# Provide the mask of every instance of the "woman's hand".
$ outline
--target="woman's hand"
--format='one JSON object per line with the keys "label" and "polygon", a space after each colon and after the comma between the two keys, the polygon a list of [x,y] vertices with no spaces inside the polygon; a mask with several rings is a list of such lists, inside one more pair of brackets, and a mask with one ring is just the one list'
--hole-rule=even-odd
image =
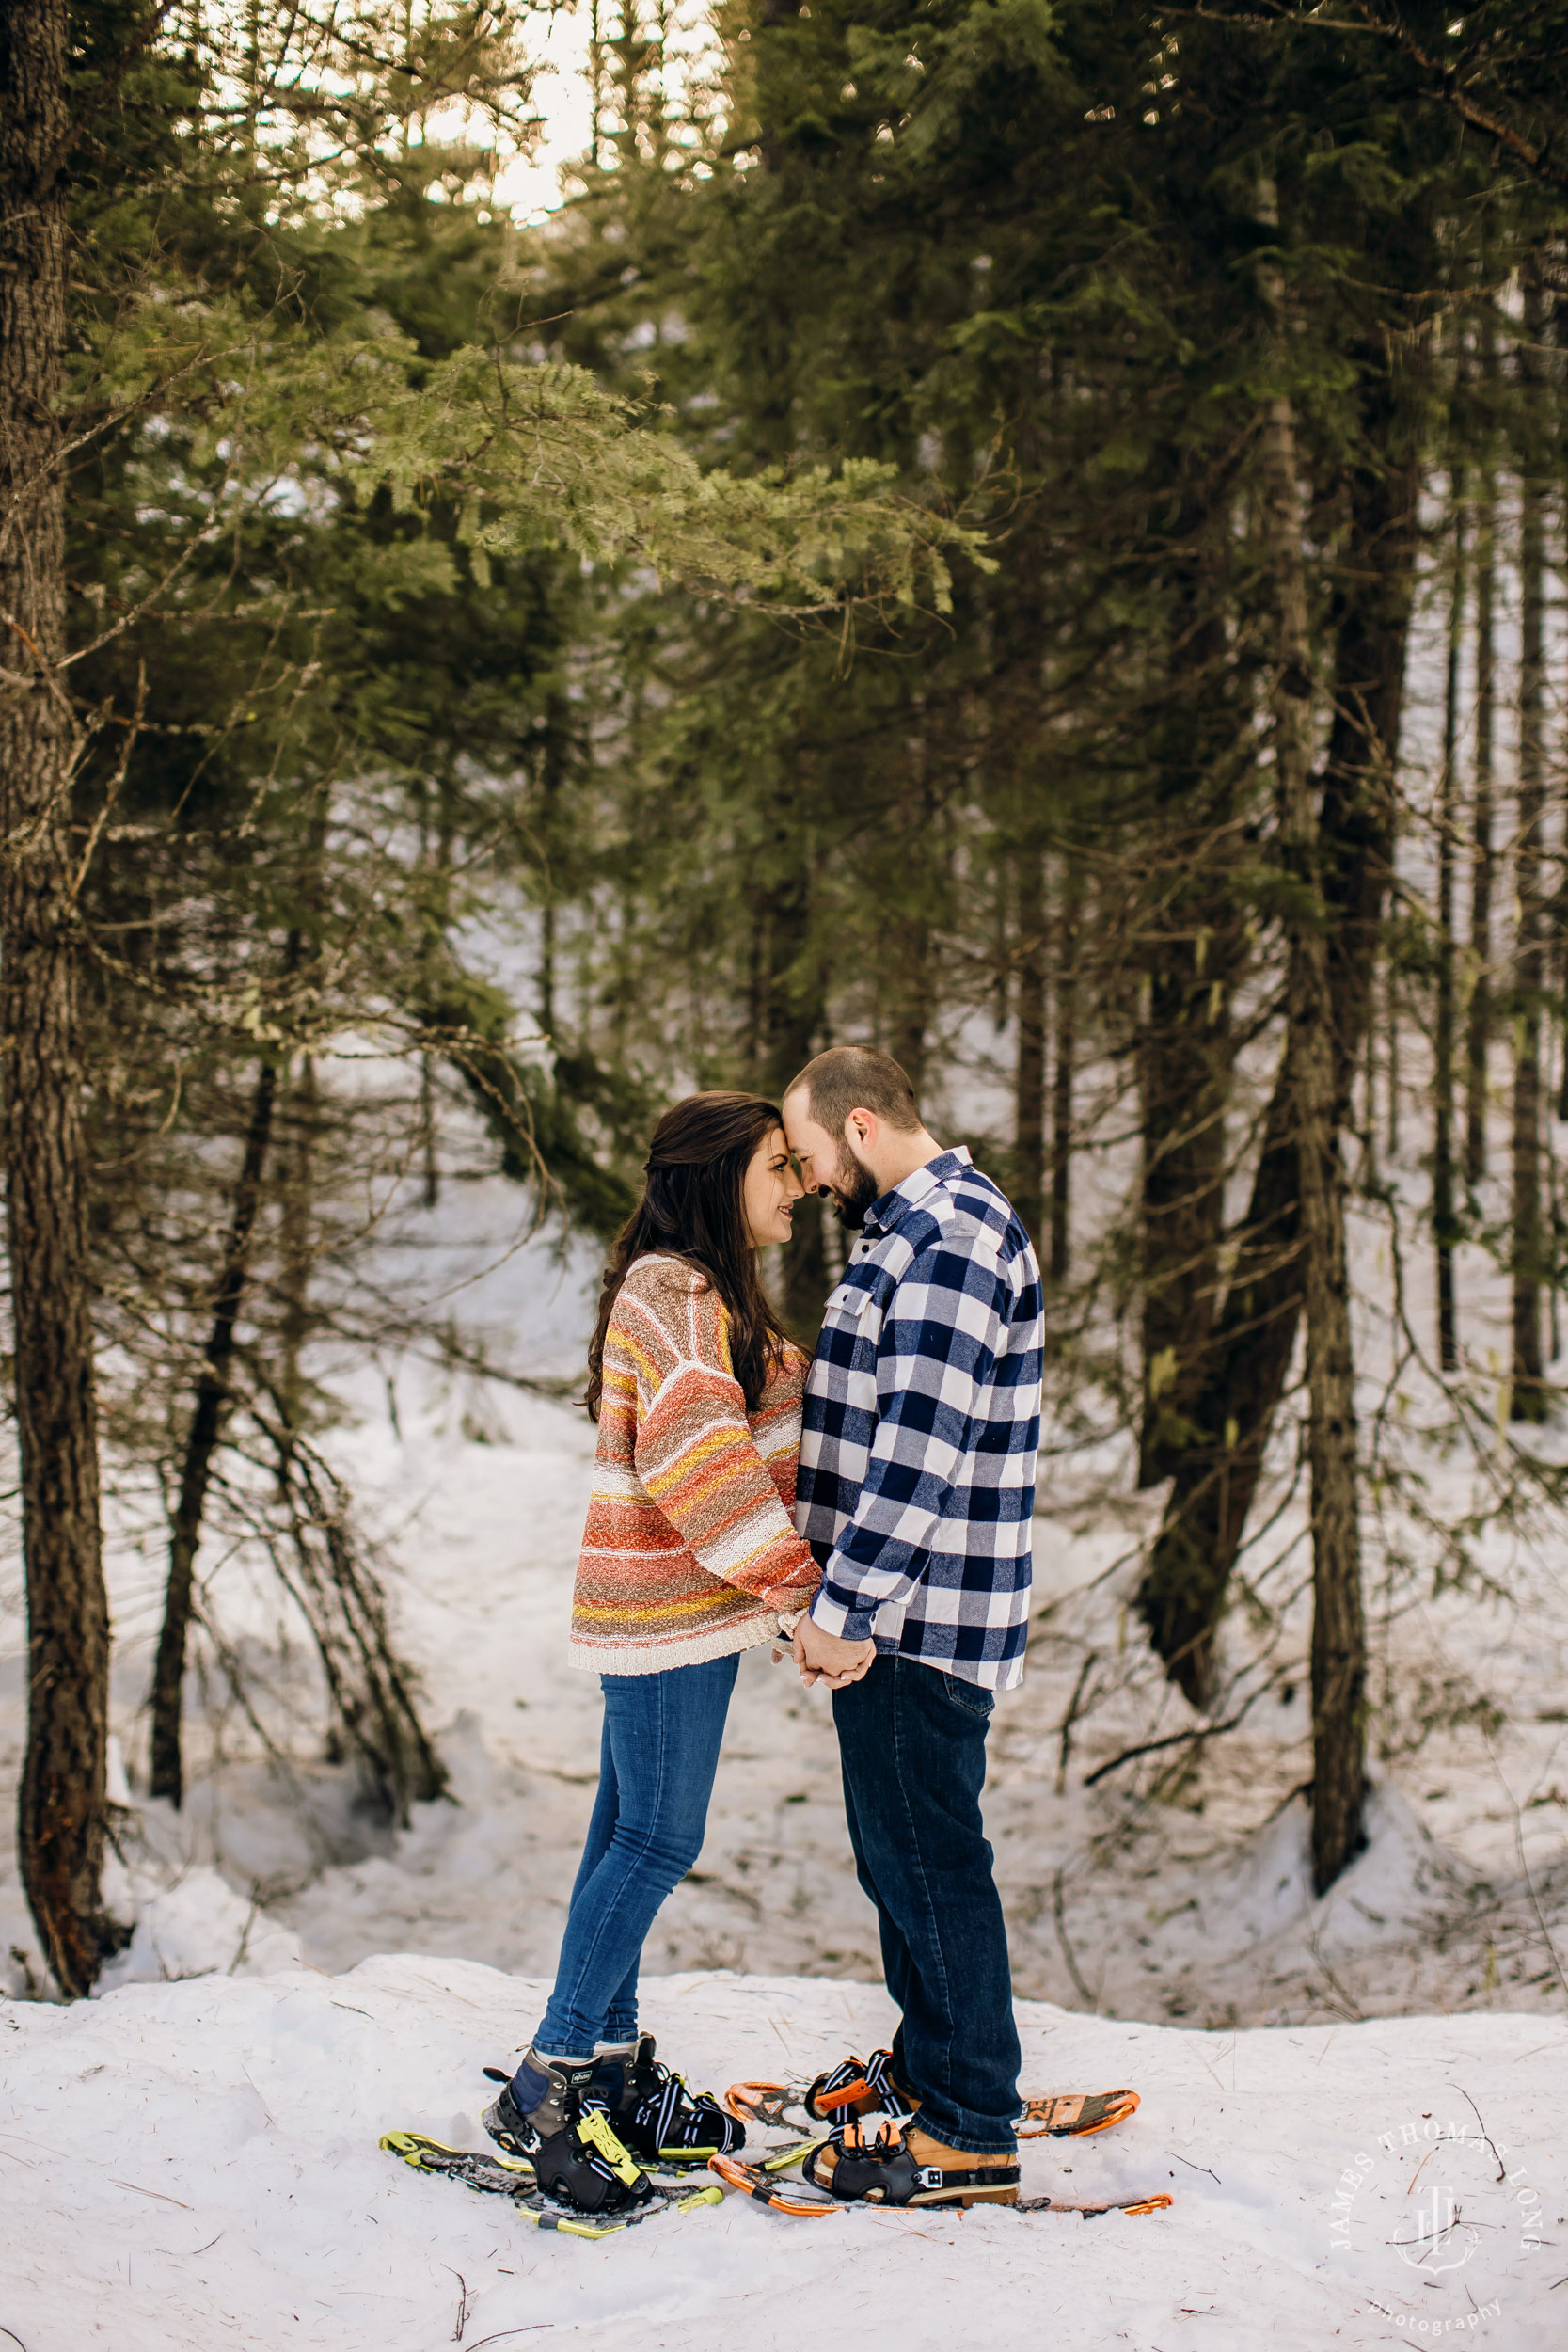
{"label": "woman's hand", "polygon": [[846,1688],[863,1678],[877,1653],[874,1640],[846,1641],[818,1628],[808,1613],[797,1624],[792,1644],[794,1657],[803,1683],[809,1688],[820,1679],[835,1690]]}

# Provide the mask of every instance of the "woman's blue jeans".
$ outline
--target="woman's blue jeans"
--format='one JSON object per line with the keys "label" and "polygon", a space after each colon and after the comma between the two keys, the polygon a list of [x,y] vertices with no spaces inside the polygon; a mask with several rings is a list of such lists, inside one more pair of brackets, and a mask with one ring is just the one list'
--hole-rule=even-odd
{"label": "woman's blue jeans", "polygon": [[574,1889],[554,1988],[533,2046],[547,2057],[586,2059],[598,2042],[629,2042],[637,2032],[638,1975],[642,1943],[665,1898],[695,1864],[701,1850],[721,1739],[739,1660],[735,1656],[639,1676],[603,1676],[604,1714],[598,1791]]}

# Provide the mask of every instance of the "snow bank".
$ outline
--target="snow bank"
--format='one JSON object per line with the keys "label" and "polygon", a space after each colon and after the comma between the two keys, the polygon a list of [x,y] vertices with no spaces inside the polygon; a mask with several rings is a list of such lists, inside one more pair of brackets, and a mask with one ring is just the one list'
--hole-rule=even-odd
{"label": "snow bank", "polygon": [[[776,2352],[824,2342],[931,2346],[1131,2346],[1152,2352],[1251,2352],[1260,2344],[1367,2347],[1464,2336],[1527,2352],[1563,2341],[1551,2286],[1568,2272],[1568,2188],[1559,2120],[1568,2026],[1536,2015],[1478,2015],[1216,2035],[1101,2019],[1020,2003],[1029,2088],[1138,2088],[1144,2104],[1132,2124],[1086,2142],[1037,2143],[1025,2153],[1025,2187],[1082,2197],[1168,2189],[1176,2206],[1149,2218],[852,2213],[792,2221],[737,2198],[594,2245],[531,2232],[500,2201],[414,2174],[376,2150],[377,2135],[398,2125],[478,2146],[483,2064],[509,2058],[535,2022],[543,1987],[459,1959],[372,1958],[340,1978],[309,1971],[129,1985],[72,2009],[0,2002],[0,2170],[8,2192],[0,2325],[31,2352],[219,2352],[230,2346],[400,2352],[531,2344],[548,2333],[603,2352]],[[671,2058],[708,2085],[750,2074],[800,2073],[886,2038],[893,2018],[881,1991],[851,1982],[694,1974],[649,1982],[644,2013]]]}
{"label": "snow bank", "polygon": [[212,1868],[198,1867],[137,1907],[132,1942],[103,1972],[101,1990],[106,1994],[129,1983],[173,1981],[213,1974],[266,1976],[301,1965],[299,1938],[272,1918],[254,1901],[247,1903]]}

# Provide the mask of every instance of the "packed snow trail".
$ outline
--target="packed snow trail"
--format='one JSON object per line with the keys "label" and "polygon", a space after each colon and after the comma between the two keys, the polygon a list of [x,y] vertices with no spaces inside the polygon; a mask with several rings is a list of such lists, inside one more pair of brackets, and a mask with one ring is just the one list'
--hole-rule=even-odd
{"label": "packed snow trail", "polygon": [[[382,2131],[402,2128],[479,2148],[483,2064],[512,2056],[536,2021],[544,1987],[460,1959],[375,1957],[338,1978],[309,1971],[134,1985],[71,2008],[0,2003],[0,2171],[7,2188],[0,2325],[31,2352],[227,2352],[228,2346],[404,2352],[565,2341],[600,2352],[798,2352],[800,2344],[1069,2346],[1088,2352],[1254,2352],[1261,2344],[1370,2347],[1461,2336],[1521,2352],[1560,2344],[1568,2257],[1568,2185],[1560,2120],[1568,2026],[1538,2015],[1474,2015],[1214,2034],[1111,2021],[1020,2003],[1025,2077],[1032,2087],[1128,2082],[1144,2101],[1131,2122],[1092,2138],[1026,2146],[1023,2188],[1085,2198],[1164,2189],[1175,2206],[1145,2218],[848,2211],[821,2222],[794,2222],[738,2196],[596,2244],[530,2230],[500,2202],[409,2170],[377,2149]],[[692,1974],[645,1983],[644,2016],[669,2058],[706,2088],[764,2071],[800,2074],[888,2039],[893,2012],[879,1989],[844,1981]]]}

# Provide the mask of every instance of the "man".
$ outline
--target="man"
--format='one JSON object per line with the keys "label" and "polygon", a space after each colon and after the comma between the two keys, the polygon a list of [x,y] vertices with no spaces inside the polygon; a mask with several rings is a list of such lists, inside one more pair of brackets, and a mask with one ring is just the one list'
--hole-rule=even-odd
{"label": "man", "polygon": [[1015,2201],[1019,2058],[1006,1931],[979,1806],[993,1692],[1021,1681],[1027,1621],[1043,1334],[1040,1274],[1030,1241],[1006,1199],[961,1150],[945,1151],[925,1128],[908,1076],[889,1056],[843,1046],[815,1057],[789,1087],[783,1106],[786,1136],[808,1186],[832,1194],[843,1221],[859,1231],[843,1283],[831,1295],[806,1390],[796,1521],[823,1569],[823,1585],[794,1639],[803,1678],[831,1680],[848,1824],[862,1885],[878,1909],[886,1984],[903,2015],[888,2072],[913,2116],[869,2152],[853,2128],[822,2152],[813,2174],[840,2196],[895,2201]]}

